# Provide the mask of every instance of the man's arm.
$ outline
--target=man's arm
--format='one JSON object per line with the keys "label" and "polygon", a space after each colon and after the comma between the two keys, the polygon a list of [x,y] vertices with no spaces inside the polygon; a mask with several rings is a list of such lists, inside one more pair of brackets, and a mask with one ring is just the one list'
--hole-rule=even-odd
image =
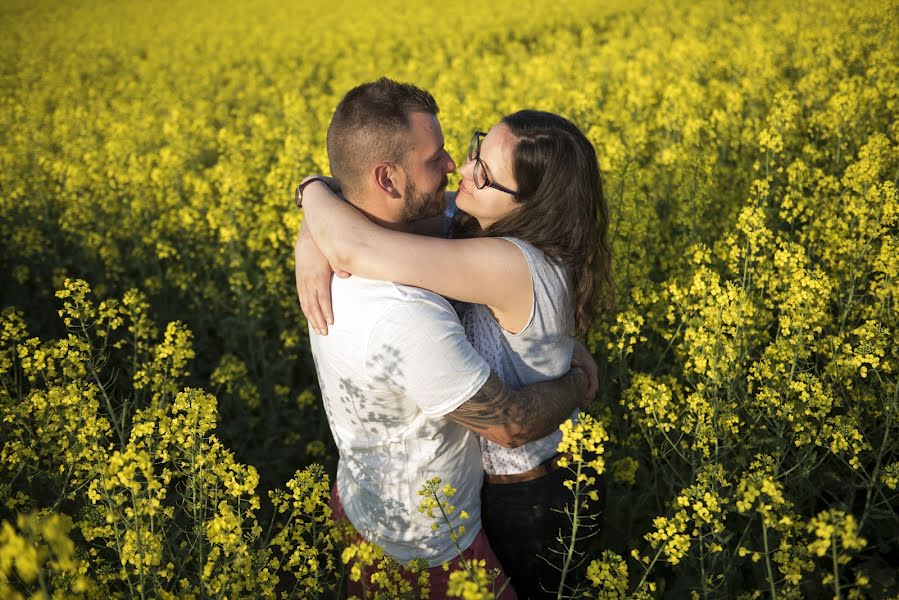
{"label": "man's arm", "polygon": [[573,410],[584,402],[588,385],[587,374],[576,368],[558,380],[537,383],[518,390],[509,389],[492,371],[487,381],[475,395],[452,412],[445,417],[504,447],[514,448],[552,433],[568,418]]}
{"label": "man's arm", "polygon": [[[550,434],[579,406],[588,403],[589,377],[581,368],[574,368],[560,379],[531,385],[519,390],[510,389],[492,372],[484,359],[479,356],[465,336],[465,331],[451,305],[438,296],[410,288],[403,301],[393,302],[374,323],[365,348],[367,377],[373,381],[390,380],[395,388],[413,400],[427,417],[449,419],[503,446],[515,447]],[[588,356],[577,360],[588,368],[593,359]]]}

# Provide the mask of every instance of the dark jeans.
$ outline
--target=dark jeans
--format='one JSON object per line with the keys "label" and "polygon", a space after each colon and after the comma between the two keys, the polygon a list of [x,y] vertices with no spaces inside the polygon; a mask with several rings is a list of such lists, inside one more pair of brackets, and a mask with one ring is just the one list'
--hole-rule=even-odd
{"label": "dark jeans", "polygon": [[[560,468],[535,480],[518,483],[494,484],[484,483],[481,494],[482,504],[482,521],[491,546],[501,563],[520,599],[556,598],[565,557],[552,550],[562,551],[563,547],[558,540],[560,530],[567,545],[571,532],[571,521],[563,511],[573,503],[573,493],[562,484],[567,479],[574,479],[570,470]],[[579,537],[587,529],[597,532],[605,498],[604,481],[600,475],[594,488],[600,495],[600,502],[590,502],[588,508],[581,515],[596,515],[595,519],[579,519]],[[586,539],[578,542],[575,547],[580,552],[586,552],[593,539]],[[565,577],[569,585],[576,580],[578,574],[570,573]]]}

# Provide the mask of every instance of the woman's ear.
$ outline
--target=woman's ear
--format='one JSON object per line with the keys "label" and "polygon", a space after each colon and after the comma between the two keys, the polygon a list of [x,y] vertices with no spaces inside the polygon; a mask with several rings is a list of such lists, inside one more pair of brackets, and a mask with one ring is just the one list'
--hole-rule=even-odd
{"label": "woman's ear", "polygon": [[393,165],[389,163],[380,163],[374,166],[373,173],[374,179],[377,187],[392,198],[398,198],[402,196],[401,189],[402,182],[399,179],[400,174],[398,169]]}

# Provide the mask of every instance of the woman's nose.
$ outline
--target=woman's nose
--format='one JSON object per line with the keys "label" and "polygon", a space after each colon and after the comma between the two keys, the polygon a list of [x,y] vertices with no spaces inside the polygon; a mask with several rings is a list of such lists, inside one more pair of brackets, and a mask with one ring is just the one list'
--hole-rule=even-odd
{"label": "woman's nose", "polygon": [[469,177],[471,176],[472,168],[473,161],[467,159],[459,170],[461,175],[464,177],[468,176]]}

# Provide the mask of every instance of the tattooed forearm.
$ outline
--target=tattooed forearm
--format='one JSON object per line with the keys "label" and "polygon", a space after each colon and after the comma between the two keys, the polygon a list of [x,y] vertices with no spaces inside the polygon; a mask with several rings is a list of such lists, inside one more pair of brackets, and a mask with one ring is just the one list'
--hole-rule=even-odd
{"label": "tattooed forearm", "polygon": [[535,384],[519,390],[509,389],[493,372],[477,394],[446,417],[505,447],[515,447],[550,434],[569,416],[584,395],[587,386],[586,375],[576,368],[558,380]]}

